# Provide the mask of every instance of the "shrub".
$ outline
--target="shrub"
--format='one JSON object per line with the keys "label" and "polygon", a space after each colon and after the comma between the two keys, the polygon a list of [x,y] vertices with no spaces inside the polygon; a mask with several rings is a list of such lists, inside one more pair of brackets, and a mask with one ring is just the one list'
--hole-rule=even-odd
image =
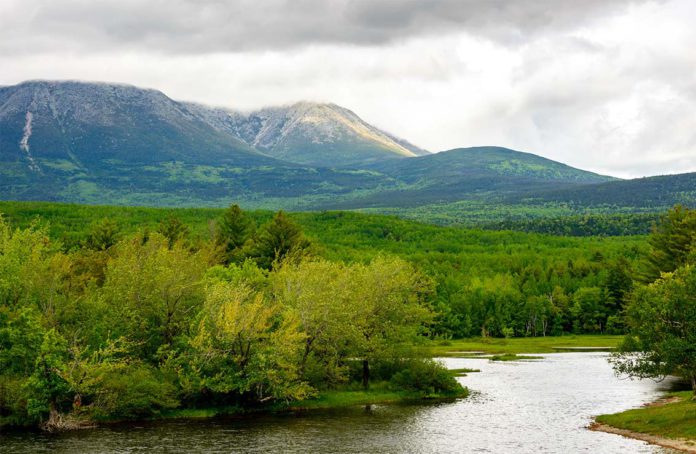
{"label": "shrub", "polygon": [[440,395],[444,394],[449,395],[457,395],[466,391],[457,381],[451,372],[446,369],[442,364],[436,361],[428,359],[409,361],[404,369],[394,374],[390,381],[392,385],[399,389],[418,393],[423,396]]}
{"label": "shrub", "polygon": [[179,403],[175,397],[175,387],[163,377],[161,373],[149,366],[141,364],[120,364],[116,367],[109,367],[102,371],[97,379],[98,386],[97,391],[92,397],[93,402],[91,408],[94,416],[104,418],[139,418],[158,414],[161,410],[178,407]]}

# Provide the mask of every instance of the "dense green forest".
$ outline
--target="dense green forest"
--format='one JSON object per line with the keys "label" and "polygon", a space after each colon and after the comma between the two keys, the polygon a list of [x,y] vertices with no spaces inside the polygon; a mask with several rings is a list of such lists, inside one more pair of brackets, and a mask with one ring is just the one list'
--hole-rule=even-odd
{"label": "dense green forest", "polygon": [[69,246],[51,240],[45,227],[35,224],[19,229],[2,220],[0,226],[0,418],[6,424],[39,424],[48,431],[76,427],[96,420],[146,417],[179,407],[275,408],[355,383],[367,390],[376,380],[381,386],[407,392],[410,397],[458,396],[466,392],[441,364],[420,356],[414,348],[427,334],[435,314],[427,299],[434,292],[432,280],[399,257],[378,255],[365,262],[346,263],[329,261],[313,254],[313,245],[296,224],[280,211],[261,226],[234,205],[218,219],[210,240],[188,239],[188,227],[173,216],[163,219],[155,229],[122,234],[113,219],[105,218],[92,223],[81,240]]}
{"label": "dense green forest", "polygon": [[226,406],[259,407],[311,398],[325,390],[376,383],[422,396],[449,395],[462,392],[451,375],[436,363],[419,357],[414,346],[429,339],[474,336],[502,337],[624,332],[622,312],[647,245],[646,237],[564,237],[531,233],[438,227],[392,217],[345,212],[301,213],[245,212],[235,205],[227,209],[160,209],[3,202],[0,209],[0,345],[0,415],[5,423],[42,423],[47,427],[64,425],[76,418],[140,418],[177,407]]}
{"label": "dense green forest", "polygon": [[[334,262],[367,263],[380,254],[401,257],[434,281],[435,291],[428,302],[436,308],[438,322],[430,329],[431,335],[463,337],[485,333],[493,336],[577,333],[621,332],[615,315],[623,303],[623,297],[630,285],[630,275],[647,243],[642,236],[576,238],[506,231],[489,231],[433,226],[381,215],[366,215],[349,212],[325,212],[321,213],[289,213],[287,217],[298,224],[312,243],[312,254]],[[131,207],[106,207],[20,202],[2,202],[0,208],[11,224],[21,227],[43,222],[48,224],[49,235],[60,242],[63,250],[79,249],[102,223],[110,224],[115,240],[144,230],[156,232],[162,223],[173,219],[182,224],[189,242],[202,249],[212,241],[224,209],[174,209]],[[272,211],[245,212],[253,226],[262,226],[273,217]]]}

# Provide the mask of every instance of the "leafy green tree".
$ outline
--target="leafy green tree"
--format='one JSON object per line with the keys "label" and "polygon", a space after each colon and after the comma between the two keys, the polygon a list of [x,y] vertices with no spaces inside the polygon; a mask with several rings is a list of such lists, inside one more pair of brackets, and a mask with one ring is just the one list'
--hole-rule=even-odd
{"label": "leafy green tree", "polygon": [[300,379],[298,361],[305,336],[299,331],[297,320],[289,314],[283,312],[281,307],[264,300],[264,296],[248,287],[219,281],[209,286],[206,292],[206,299],[195,334],[191,341],[194,357],[194,373],[185,378],[198,392],[205,391],[263,402],[270,399],[290,400],[303,398],[311,394],[311,388]]}
{"label": "leafy green tree", "polygon": [[35,364],[34,369],[25,386],[29,397],[27,405],[29,415],[36,417],[43,421],[44,427],[49,430],[60,429],[61,411],[66,404],[72,402],[71,387],[65,378],[68,359],[67,341],[53,328],[45,333]]}
{"label": "leafy green tree", "polygon": [[310,242],[304,235],[300,227],[294,222],[284,213],[284,212],[279,211],[268,224],[263,227],[260,233],[255,240],[249,255],[256,260],[259,266],[266,269],[271,269],[275,263],[279,263],[291,255],[302,255],[307,252],[310,246]]}
{"label": "leafy green tree", "polygon": [[168,240],[155,232],[144,244],[141,236],[122,241],[115,247],[114,256],[107,265],[105,282],[102,288],[96,288],[91,296],[97,300],[97,307],[104,304],[107,318],[100,327],[108,339],[123,336],[132,341],[138,341],[142,347],[143,358],[152,359],[160,347],[169,348],[177,336],[188,328],[191,314],[198,311],[203,299],[201,279],[206,266],[206,258],[199,252],[192,252],[177,242],[170,250]]}
{"label": "leafy green tree", "polygon": [[690,381],[696,398],[696,266],[686,265],[671,273],[665,274],[653,284],[636,288],[626,311],[627,321],[630,333],[622,344],[620,352],[613,357],[614,368],[617,372],[639,377],[662,377],[669,374],[677,374]]}
{"label": "leafy green tree", "polygon": [[571,312],[574,318],[576,332],[603,332],[605,327],[606,315],[604,303],[605,299],[604,293],[601,288],[595,287],[582,287],[576,291],[573,297],[573,305],[571,308]]}
{"label": "leafy green tree", "polygon": [[33,371],[37,355],[43,342],[44,330],[41,324],[40,314],[34,307],[23,307],[13,312],[6,307],[0,307],[0,379],[6,375],[12,375],[29,376]]}
{"label": "leafy green tree", "polygon": [[354,304],[358,305],[359,311],[354,322],[359,334],[355,347],[355,355],[362,359],[362,383],[364,388],[369,388],[370,372],[370,363],[382,359],[392,359],[400,357],[413,345],[424,332],[426,326],[432,319],[432,312],[425,304],[425,298],[433,292],[432,282],[420,274],[409,264],[401,259],[378,256],[366,266],[353,265],[357,268],[351,277],[351,287],[353,291]]}
{"label": "leafy green tree", "polygon": [[303,350],[299,365],[302,375],[308,378],[313,385],[323,387],[347,380],[345,361],[350,352],[350,345],[354,343],[359,336],[355,322],[360,310],[361,302],[356,298],[352,281],[356,268],[338,263],[334,263],[323,260],[307,260],[297,263],[289,262],[271,274],[273,299],[278,303],[291,309],[296,314],[305,337]]}
{"label": "leafy green tree", "polygon": [[606,281],[607,296],[612,306],[613,312],[617,312],[623,309],[628,294],[631,290],[633,286],[633,281],[631,277],[631,267],[629,262],[624,257],[620,257],[616,262],[610,265]]}

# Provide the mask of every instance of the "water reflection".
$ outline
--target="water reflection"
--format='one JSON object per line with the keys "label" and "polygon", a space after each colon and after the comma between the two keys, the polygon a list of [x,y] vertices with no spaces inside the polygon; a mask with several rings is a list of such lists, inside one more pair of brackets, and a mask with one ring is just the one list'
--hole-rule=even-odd
{"label": "water reflection", "polygon": [[325,453],[441,453],[445,452],[474,453],[663,453],[668,451],[614,435],[588,431],[584,428],[595,414],[619,411],[654,400],[666,383],[619,380],[613,374],[603,354],[595,353],[546,354],[543,360],[532,362],[494,362],[478,359],[446,359],[450,368],[478,368],[482,371],[460,379],[462,383],[477,391],[471,398],[450,403],[424,405],[374,406],[369,412],[361,408],[283,416],[266,416],[247,419],[223,419],[123,425],[54,436],[22,433],[0,435],[0,452],[104,452],[132,453],[149,452],[201,452],[224,453],[242,452]]}

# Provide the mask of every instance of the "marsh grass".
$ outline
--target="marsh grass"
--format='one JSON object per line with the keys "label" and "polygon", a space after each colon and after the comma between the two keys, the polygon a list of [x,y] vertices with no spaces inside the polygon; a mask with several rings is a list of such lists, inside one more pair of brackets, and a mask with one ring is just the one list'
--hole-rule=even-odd
{"label": "marsh grass", "polygon": [[434,341],[426,347],[430,355],[434,357],[470,357],[480,353],[499,355],[517,354],[552,353],[559,351],[553,347],[605,347],[609,349],[615,348],[622,341],[622,336],[616,335],[568,335],[564,336],[557,336],[514,338],[472,338],[453,340]]}

